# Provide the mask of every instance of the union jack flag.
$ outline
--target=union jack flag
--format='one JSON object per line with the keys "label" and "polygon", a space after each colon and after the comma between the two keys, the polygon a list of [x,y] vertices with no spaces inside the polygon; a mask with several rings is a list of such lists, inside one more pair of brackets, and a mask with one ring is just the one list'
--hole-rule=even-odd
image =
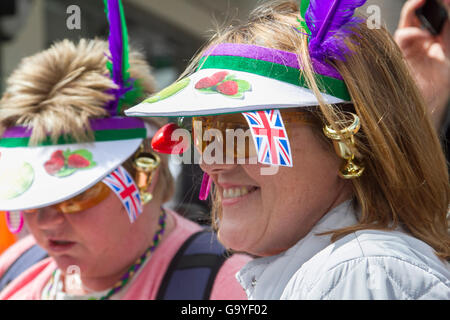
{"label": "union jack flag", "polygon": [[131,223],[133,223],[142,212],[142,205],[140,196],[139,191],[134,181],[126,170],[121,166],[117,168],[104,178],[102,182],[109,186],[113,191],[119,198],[126,209]]}
{"label": "union jack flag", "polygon": [[246,112],[242,114],[246,119],[250,128],[257,151],[258,155],[258,161],[263,164],[278,165],[292,167],[292,155],[289,141],[283,121],[279,110],[263,110],[265,111]]}

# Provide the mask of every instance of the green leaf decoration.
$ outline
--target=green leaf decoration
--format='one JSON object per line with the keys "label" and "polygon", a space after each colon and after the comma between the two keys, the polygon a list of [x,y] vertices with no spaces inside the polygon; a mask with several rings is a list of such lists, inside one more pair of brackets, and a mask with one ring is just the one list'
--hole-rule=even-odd
{"label": "green leaf decoration", "polygon": [[214,86],[209,88],[195,89],[201,92],[202,93],[210,94],[214,93],[218,93],[217,89],[216,91],[216,86]]}
{"label": "green leaf decoration", "polygon": [[234,81],[238,84],[238,88],[239,92],[243,92],[248,91],[251,89],[251,86],[249,82],[245,80],[236,80]]}
{"label": "green leaf decoration", "polygon": [[237,99],[242,99],[244,97],[244,93],[242,92],[238,92],[237,94],[229,96],[229,95],[226,96],[232,98]]}
{"label": "green leaf decoration", "polygon": [[70,153],[73,154],[77,154],[83,157],[89,161],[90,162],[92,162],[93,157],[91,152],[85,149],[79,149],[72,152]]}
{"label": "green leaf decoration", "polygon": [[97,164],[96,162],[92,161],[90,161],[90,165],[86,167],[82,168],[77,168],[80,170],[90,169],[91,168],[96,166]]}
{"label": "green leaf decoration", "polygon": [[77,169],[75,168],[69,168],[65,166],[60,170],[60,171],[55,174],[58,177],[66,177],[74,173]]}
{"label": "green leaf decoration", "polygon": [[227,75],[221,83],[227,81],[237,80],[236,79],[236,75],[232,74],[228,74],[230,75]]}
{"label": "green leaf decoration", "polygon": [[95,166],[98,164],[94,161],[91,161],[91,165],[87,168],[90,168]]}

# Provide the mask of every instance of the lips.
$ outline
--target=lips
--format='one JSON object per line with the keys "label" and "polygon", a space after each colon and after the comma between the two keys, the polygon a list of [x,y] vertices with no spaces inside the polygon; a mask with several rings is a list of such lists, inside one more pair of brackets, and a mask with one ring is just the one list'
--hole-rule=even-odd
{"label": "lips", "polygon": [[235,184],[225,183],[220,183],[219,181],[218,185],[220,186],[221,196],[221,203],[223,207],[235,205],[243,201],[247,201],[248,197],[250,197],[256,192],[261,189],[259,187],[252,185]]}
{"label": "lips", "polygon": [[72,241],[65,240],[59,239],[49,239],[48,242],[48,246],[51,251],[58,252],[65,251],[71,249],[76,243]]}
{"label": "lips", "polygon": [[254,186],[239,186],[237,187],[232,187],[224,188],[222,194],[223,199],[237,198],[240,197],[244,196],[256,190],[258,188]]}

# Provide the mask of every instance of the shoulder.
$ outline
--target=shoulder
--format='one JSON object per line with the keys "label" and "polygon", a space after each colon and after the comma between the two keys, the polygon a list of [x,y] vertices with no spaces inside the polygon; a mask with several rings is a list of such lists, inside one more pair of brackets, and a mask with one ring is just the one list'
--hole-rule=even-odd
{"label": "shoulder", "polygon": [[432,248],[425,243],[404,233],[395,231],[363,230],[350,234],[333,243],[318,253],[301,267],[290,281],[283,294],[284,298],[301,299],[428,299],[450,299],[450,271],[449,264],[439,259],[434,253]]}
{"label": "shoulder", "polygon": [[48,257],[33,265],[8,284],[0,293],[0,300],[41,300],[41,293],[44,287],[47,283],[52,273],[56,268],[56,264],[52,258]]}
{"label": "shoulder", "polygon": [[0,255],[0,278],[4,274],[7,269],[26,251],[30,248],[36,243],[33,237],[30,235],[20,240],[11,246]]}
{"label": "shoulder", "polygon": [[[243,254],[233,254],[230,258],[225,258],[225,248],[221,245],[213,231],[197,233],[200,231],[208,231],[199,225],[187,219],[172,211],[167,210],[174,218],[176,226],[169,237],[162,243],[171,242],[173,247],[173,237],[178,239],[177,251],[170,259],[167,263],[169,275],[183,267],[183,277],[189,273],[189,283],[202,283],[206,282],[212,285],[211,291],[210,295],[211,299],[236,299],[234,300],[246,299],[246,294],[234,276],[251,258]],[[164,249],[162,252],[167,253]]]}
{"label": "shoulder", "polygon": [[211,299],[226,300],[246,300],[247,296],[243,288],[240,284],[236,278],[236,274],[252,259],[250,256],[243,254],[234,254],[229,258],[225,261],[219,270],[215,279],[211,294]]}
{"label": "shoulder", "polygon": [[[188,243],[185,243],[186,247],[184,253],[184,258],[192,258],[196,260],[199,265],[199,268],[204,270],[203,274],[209,267],[211,275],[215,274],[211,289],[210,298],[214,300],[240,300],[247,299],[246,294],[236,278],[236,273],[252,259],[244,254],[235,253],[229,257],[226,256],[226,249],[220,242],[214,232],[203,228],[204,232],[200,233]],[[197,231],[203,230],[199,226]],[[207,258],[209,255],[211,259]],[[192,223],[190,220],[188,223]]]}

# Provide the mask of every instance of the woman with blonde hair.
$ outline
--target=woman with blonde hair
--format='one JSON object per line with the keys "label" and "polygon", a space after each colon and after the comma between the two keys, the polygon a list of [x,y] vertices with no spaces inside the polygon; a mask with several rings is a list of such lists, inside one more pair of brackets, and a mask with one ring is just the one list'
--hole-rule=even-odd
{"label": "woman with blonde hair", "polygon": [[[205,182],[213,180],[215,193],[213,218],[220,240],[226,247],[258,256],[238,272],[238,278],[250,299],[450,299],[450,293],[450,242],[446,218],[449,202],[449,187],[445,159],[418,90],[393,39],[385,29],[369,29],[364,20],[354,15],[355,9],[364,4],[365,0],[345,1],[302,0],[299,7],[295,1],[270,1],[255,9],[246,23],[219,31],[193,61],[184,78],[172,87],[125,112],[130,116],[193,116],[194,144],[203,156],[201,166],[205,173]],[[238,128],[250,131],[252,139],[236,145],[232,141]]]}
{"label": "woman with blonde hair", "polygon": [[[24,59],[8,80],[6,91],[0,103],[0,210],[11,212],[20,211],[32,235],[18,242],[0,256],[0,299],[128,299],[245,299],[245,295],[234,277],[234,273],[250,258],[237,254],[226,260],[225,252],[210,232],[163,206],[171,198],[174,187],[166,156],[152,151],[149,140],[164,121],[147,121],[123,117],[123,110],[154,91],[154,80],[142,54],[135,50],[128,51],[124,27],[117,28],[117,21],[124,21],[121,3],[116,0],[109,0],[110,41],[82,39],[76,44],[66,40],[56,43],[46,50]],[[195,260],[193,253],[204,257],[203,262]]]}

